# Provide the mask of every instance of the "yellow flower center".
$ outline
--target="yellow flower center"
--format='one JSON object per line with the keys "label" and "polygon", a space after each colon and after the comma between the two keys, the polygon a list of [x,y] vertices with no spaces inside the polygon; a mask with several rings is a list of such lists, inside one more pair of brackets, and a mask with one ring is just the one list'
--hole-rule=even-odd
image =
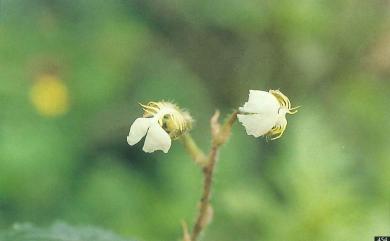
{"label": "yellow flower center", "polygon": [[192,125],[192,119],[190,115],[186,112],[180,109],[175,105],[171,103],[167,102],[150,102],[146,105],[140,104],[144,108],[144,113],[143,117],[156,118],[160,126],[169,134],[172,139],[176,139],[191,129]]}

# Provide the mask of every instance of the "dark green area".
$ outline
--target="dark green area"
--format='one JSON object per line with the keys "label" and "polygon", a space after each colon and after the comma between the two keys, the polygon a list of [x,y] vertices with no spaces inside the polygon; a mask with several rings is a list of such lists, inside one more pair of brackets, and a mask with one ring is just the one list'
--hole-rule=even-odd
{"label": "dark green area", "polygon": [[[159,153],[147,154],[142,152],[142,143],[130,148],[126,142],[130,124],[143,113],[137,103],[153,100],[171,100],[190,111],[196,120],[193,135],[203,148],[209,147],[209,119],[216,108],[226,114],[246,102],[249,89],[279,89],[288,96],[293,104],[302,106],[298,114],[288,117],[288,127],[282,139],[269,142],[246,135],[244,128],[238,124],[234,125],[232,138],[223,148],[217,168],[213,198],[215,216],[204,240],[231,241],[315,240],[319,241],[372,240],[374,236],[390,233],[390,113],[390,7],[388,1],[332,0],[267,1],[255,0],[174,1],[164,0],[89,0],[77,1],[55,0],[0,0],[0,227],[6,228],[17,222],[30,222],[40,226],[60,220],[77,225],[95,225],[104,227],[126,237],[133,237],[141,241],[157,241],[178,240],[181,236],[180,220],[192,223],[201,189],[201,174],[185,153],[179,141],[174,142],[168,154]],[[64,116],[43,117],[33,106],[29,94],[37,75],[46,72],[55,73],[69,89],[70,109]]]}

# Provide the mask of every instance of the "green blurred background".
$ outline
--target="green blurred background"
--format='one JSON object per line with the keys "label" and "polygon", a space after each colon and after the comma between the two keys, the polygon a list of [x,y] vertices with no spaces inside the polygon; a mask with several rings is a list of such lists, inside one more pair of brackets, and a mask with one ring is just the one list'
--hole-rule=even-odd
{"label": "green blurred background", "polygon": [[180,220],[185,220],[192,224],[201,190],[201,173],[184,151],[179,140],[174,142],[169,153],[144,154],[141,143],[131,148],[126,142],[130,124],[143,113],[137,103],[152,100],[172,100],[190,111],[196,120],[193,136],[204,149],[209,147],[209,131],[208,120],[216,108],[226,114],[246,101],[249,89],[281,89],[294,104],[303,106],[297,115],[288,116],[289,125],[285,134],[280,140],[268,142],[248,136],[240,124],[234,126],[232,138],[222,150],[216,175],[213,199],[215,217],[203,240],[233,241],[312,240],[320,241],[355,240],[373,240],[373,236],[390,233],[390,2],[382,0],[302,0],[298,1],[226,0],[203,1],[191,0],[89,0],[77,1],[55,0],[0,0],[0,227],[5,228],[16,222],[29,222],[43,226],[59,220],[74,224],[90,224],[104,227],[122,235],[142,241],[178,240],[181,236]]}

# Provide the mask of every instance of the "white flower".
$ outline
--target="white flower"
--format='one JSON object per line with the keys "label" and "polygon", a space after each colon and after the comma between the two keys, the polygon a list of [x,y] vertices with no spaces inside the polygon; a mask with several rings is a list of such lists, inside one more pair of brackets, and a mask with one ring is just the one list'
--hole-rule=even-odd
{"label": "white flower", "polygon": [[238,120],[242,123],[246,130],[247,134],[256,137],[265,135],[273,140],[281,137],[287,126],[286,113],[295,114],[298,107],[291,108],[291,104],[288,98],[278,90],[270,90],[269,92],[257,90],[250,90],[248,101],[243,105],[245,106],[239,108]]}
{"label": "white flower", "polygon": [[181,110],[174,104],[167,102],[150,102],[146,105],[141,105],[145,111],[142,118],[137,118],[132,125],[127,139],[128,144],[132,146],[138,143],[146,134],[143,150],[149,153],[153,152],[157,150],[161,150],[165,153],[167,153],[171,145],[171,139],[176,139],[182,135],[191,128],[192,119],[188,113]]}

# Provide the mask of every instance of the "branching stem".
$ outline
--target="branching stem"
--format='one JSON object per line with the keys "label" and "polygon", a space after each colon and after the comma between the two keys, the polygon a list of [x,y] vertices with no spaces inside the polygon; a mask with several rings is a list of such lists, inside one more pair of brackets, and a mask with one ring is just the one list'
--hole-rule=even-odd
{"label": "branching stem", "polygon": [[184,144],[188,152],[196,163],[202,168],[203,174],[203,190],[199,205],[199,211],[190,236],[188,231],[184,230],[184,241],[197,241],[201,232],[203,231],[212,219],[213,211],[210,202],[214,170],[217,162],[219,149],[228,139],[230,135],[232,126],[237,118],[237,112],[233,112],[227,121],[221,126],[218,120],[219,118],[219,111],[216,111],[210,121],[212,140],[211,148],[207,157],[204,154],[196,144],[194,140],[188,135],[184,137]]}

